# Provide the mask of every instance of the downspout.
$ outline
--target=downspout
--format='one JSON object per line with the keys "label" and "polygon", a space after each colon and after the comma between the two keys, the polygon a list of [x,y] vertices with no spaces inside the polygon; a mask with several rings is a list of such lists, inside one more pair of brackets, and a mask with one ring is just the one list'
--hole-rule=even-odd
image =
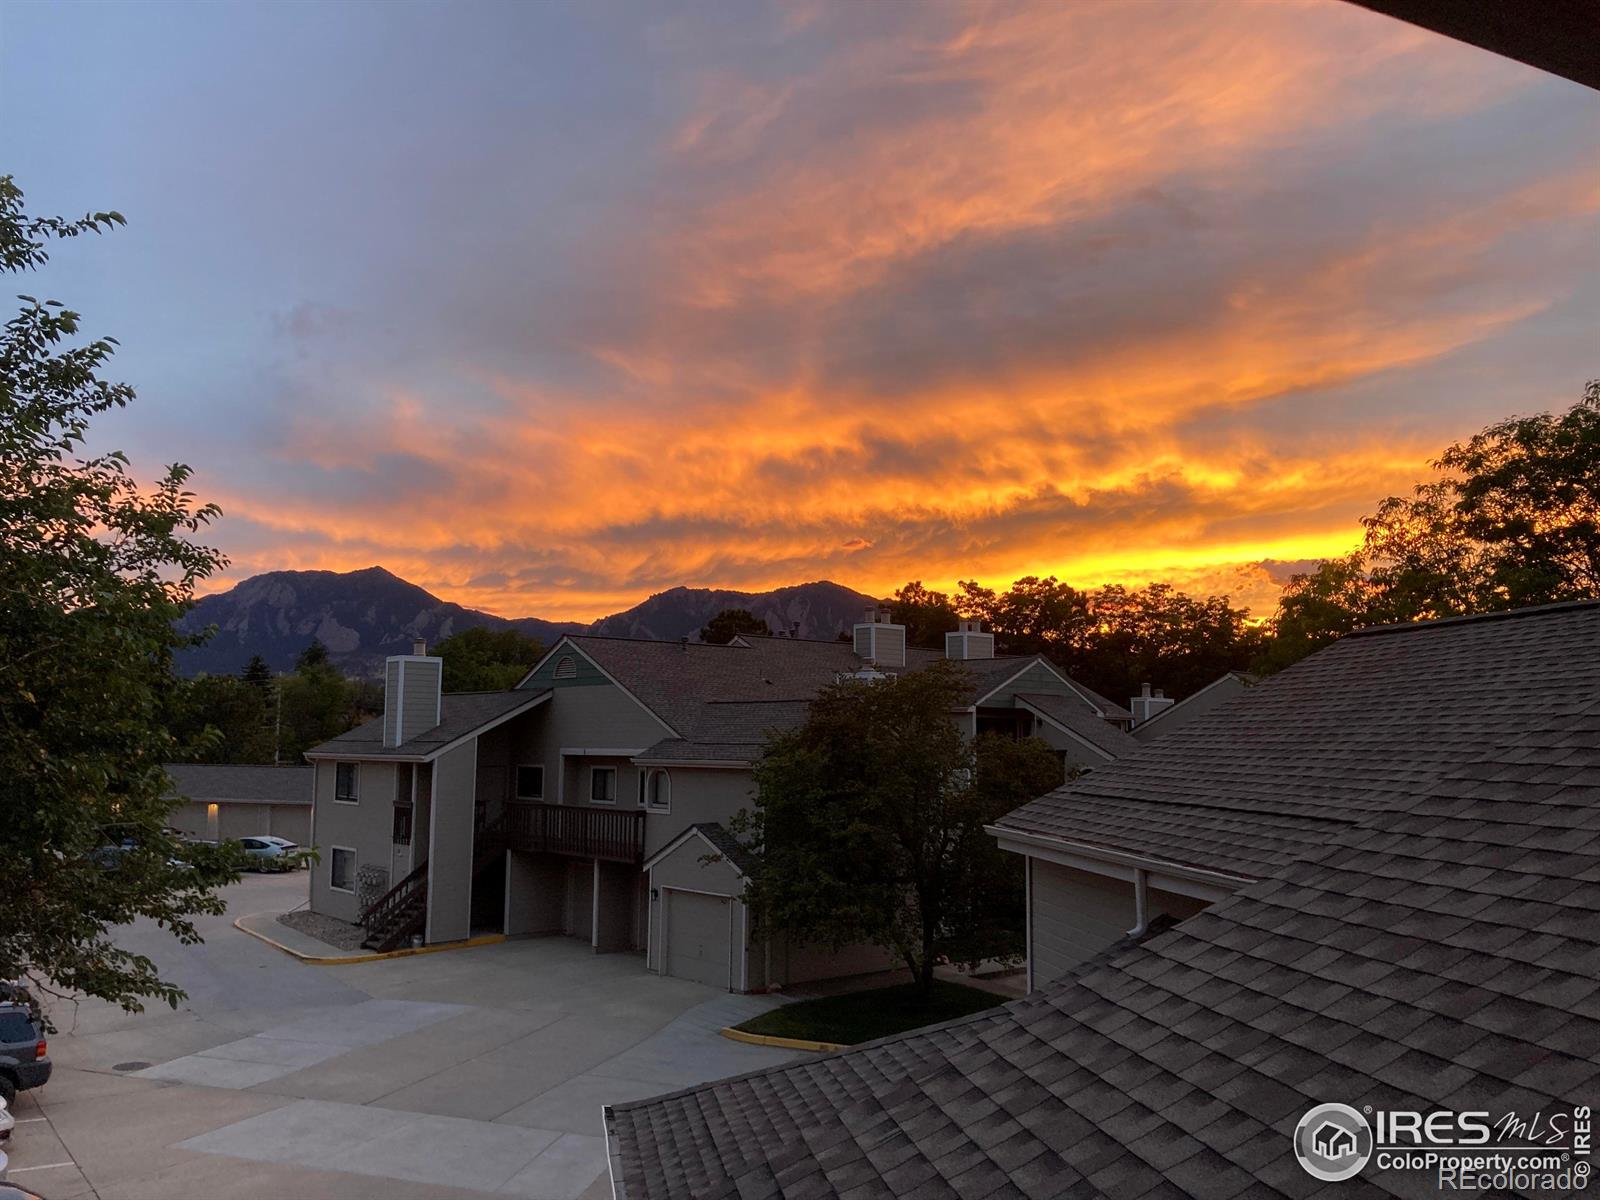
{"label": "downspout", "polygon": [[1126,932],[1127,936],[1135,938],[1141,937],[1148,931],[1147,896],[1147,871],[1142,868],[1135,868],[1134,876],[1135,925]]}

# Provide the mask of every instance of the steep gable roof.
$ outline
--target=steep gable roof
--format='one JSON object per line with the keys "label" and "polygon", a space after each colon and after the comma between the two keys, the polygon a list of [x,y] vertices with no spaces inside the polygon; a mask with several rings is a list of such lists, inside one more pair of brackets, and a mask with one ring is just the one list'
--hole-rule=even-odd
{"label": "steep gable roof", "polygon": [[[1320,1187],[1295,1163],[1290,1136],[1304,1111],[1328,1100],[1384,1108],[1546,1112],[1592,1102],[1600,1073],[1600,702],[1568,691],[1561,706],[1522,715],[1527,732],[1483,743],[1422,786],[1400,786],[1288,866],[1172,929],[1001,1009],[840,1053],[607,1109],[620,1195],[629,1200],[754,1197],[909,1196],[919,1197],[1305,1196]],[[1418,1176],[1368,1168],[1359,1181],[1378,1194],[1417,1195]]]}
{"label": "steep gable roof", "polygon": [[377,718],[306,751],[307,759],[327,758],[392,759],[406,761],[431,759],[463,738],[491,727],[549,700],[551,691],[539,690],[445,693],[441,698],[441,723],[395,747],[383,746],[382,718]]}
{"label": "steep gable roof", "polygon": [[1036,837],[1249,879],[1265,877],[1368,813],[1390,808],[1396,793],[1427,785],[1489,745],[1537,726],[1570,706],[1572,695],[1600,695],[1600,602],[1584,602],[1358,632],[1246,691],[1161,739],[1017,810],[996,824],[997,832]]}

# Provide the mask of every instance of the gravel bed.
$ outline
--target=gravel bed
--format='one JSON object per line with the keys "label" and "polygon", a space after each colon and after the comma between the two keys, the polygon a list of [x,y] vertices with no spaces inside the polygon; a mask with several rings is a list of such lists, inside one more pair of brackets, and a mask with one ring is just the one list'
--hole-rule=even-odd
{"label": "gravel bed", "polygon": [[279,914],[277,921],[299,932],[315,938],[339,950],[360,950],[362,941],[366,935],[363,927],[307,910],[297,910],[289,913]]}

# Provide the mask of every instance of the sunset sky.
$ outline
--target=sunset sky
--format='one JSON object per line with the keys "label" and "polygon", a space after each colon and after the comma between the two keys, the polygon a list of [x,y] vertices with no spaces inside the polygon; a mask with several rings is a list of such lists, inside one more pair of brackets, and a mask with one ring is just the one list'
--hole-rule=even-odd
{"label": "sunset sky", "polygon": [[1505,415],[1568,405],[1600,370],[1600,93],[1341,3],[844,4],[34,5],[0,7],[0,171],[14,173],[35,213],[118,207],[128,229],[61,247],[47,273],[14,289],[62,298],[124,344],[115,366],[141,399],[98,431],[146,470],[180,458],[227,514],[212,537],[234,560],[222,584],[268,569],[386,567],[448,599],[512,616],[591,619],[678,584],[755,589],[827,577],[868,592],[1051,572],[1080,585],[1166,578],[1194,591],[1228,591],[1264,616],[1289,570],[1355,544],[1360,516],[1419,476],[1441,446]]}

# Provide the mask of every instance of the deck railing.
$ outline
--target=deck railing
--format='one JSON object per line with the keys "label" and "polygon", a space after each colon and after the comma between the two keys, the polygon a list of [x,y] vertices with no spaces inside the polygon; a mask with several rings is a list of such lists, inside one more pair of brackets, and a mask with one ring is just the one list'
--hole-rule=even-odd
{"label": "deck railing", "polygon": [[645,814],[641,811],[611,810],[584,806],[516,801],[506,804],[504,826],[507,847],[515,850],[554,853],[631,864],[643,862]]}

